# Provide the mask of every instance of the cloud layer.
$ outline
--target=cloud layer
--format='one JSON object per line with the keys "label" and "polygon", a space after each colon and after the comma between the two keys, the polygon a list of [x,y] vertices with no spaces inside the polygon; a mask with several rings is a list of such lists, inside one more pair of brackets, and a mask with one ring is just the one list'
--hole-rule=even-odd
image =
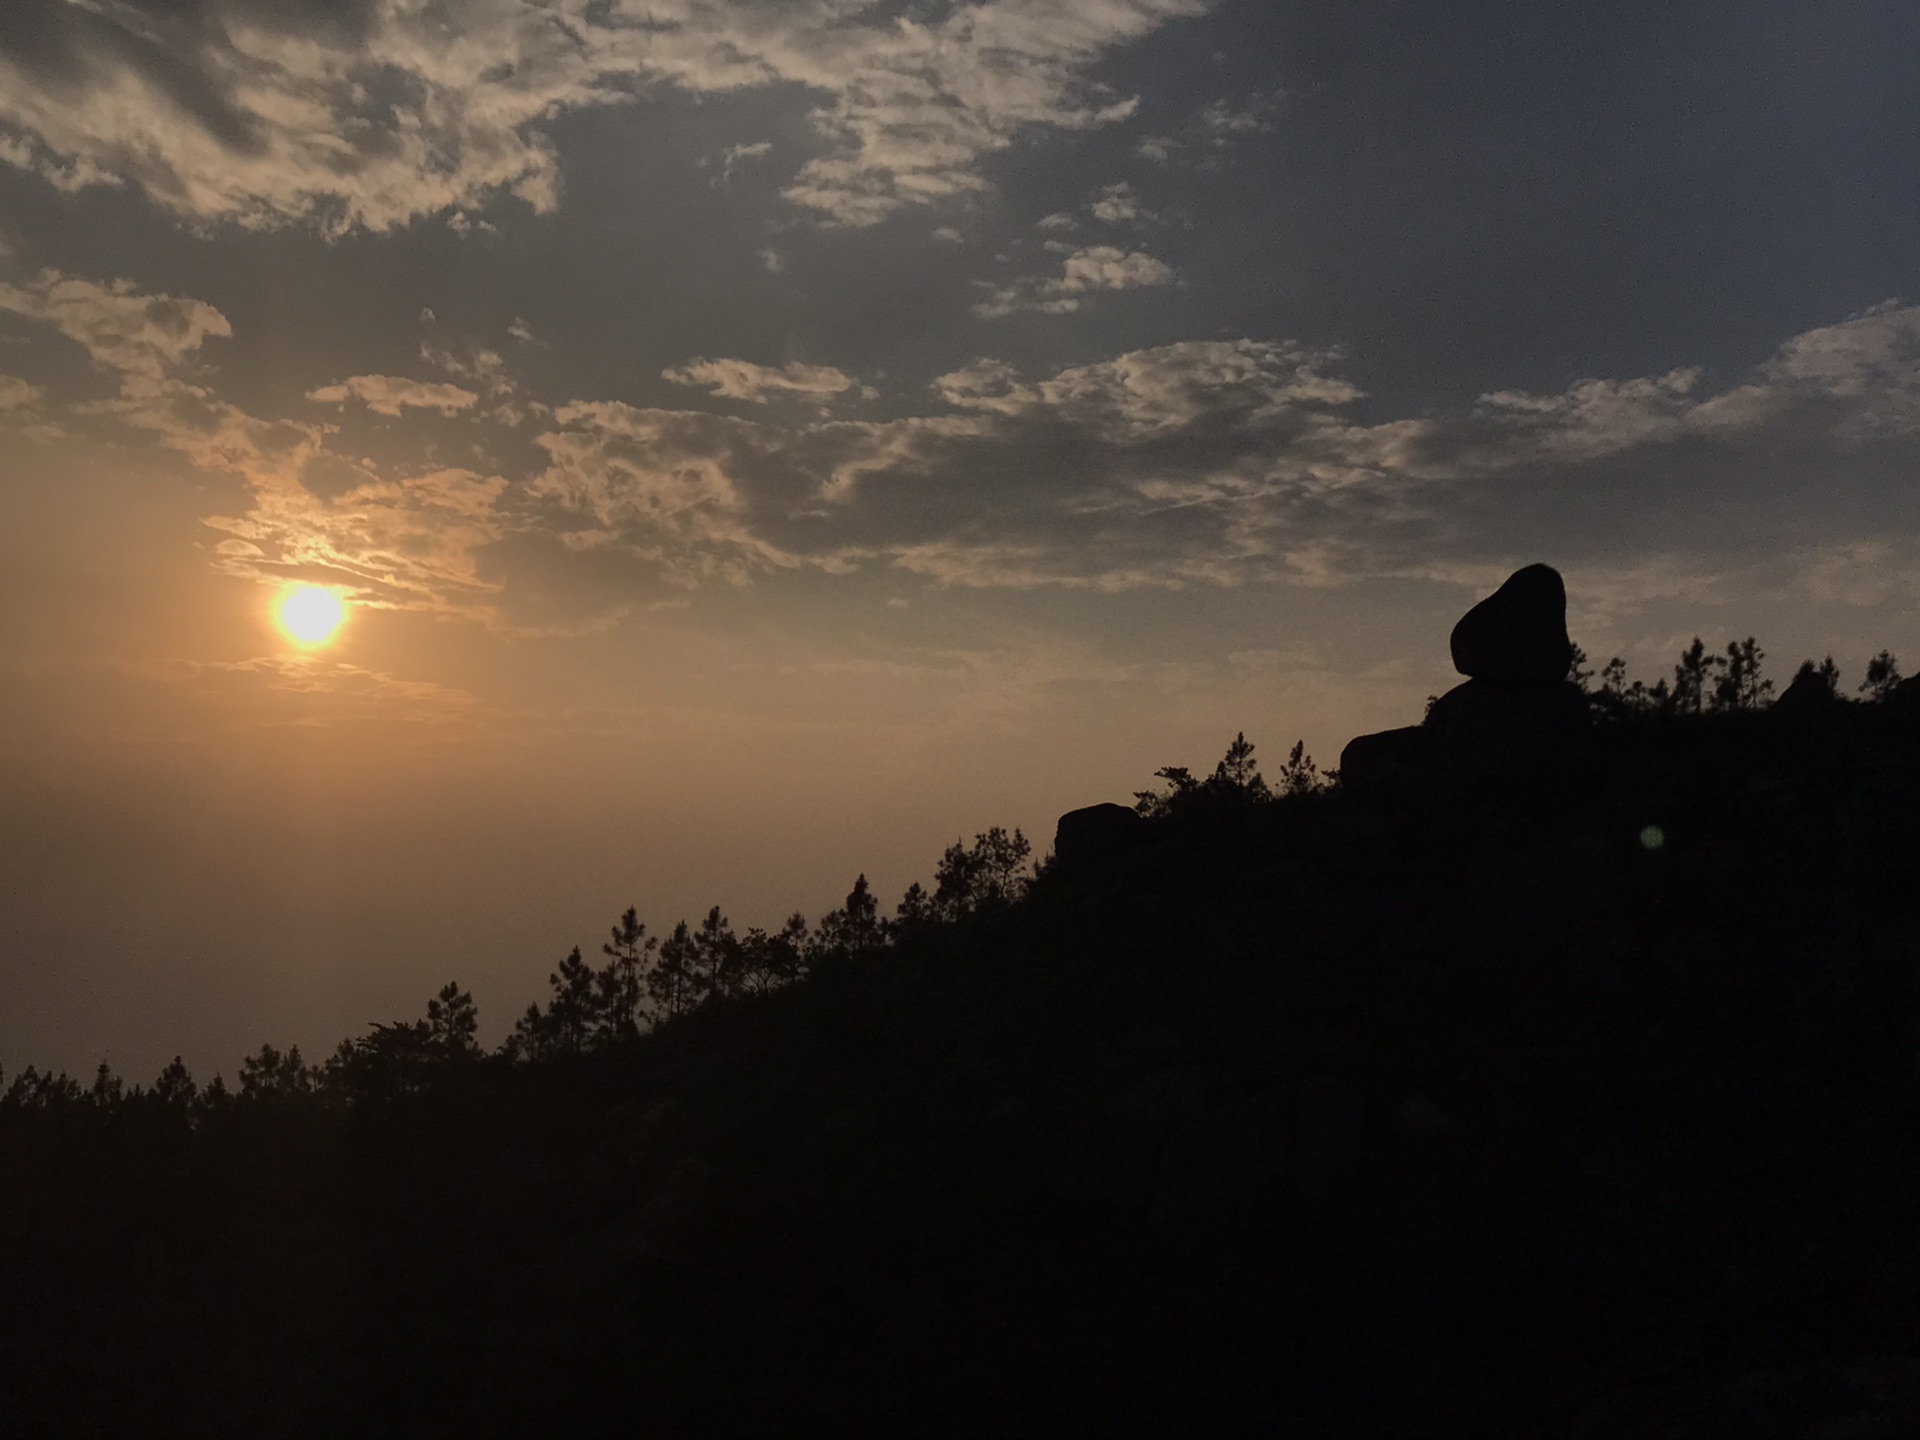
{"label": "cloud layer", "polygon": [[[892,419],[839,418],[820,407],[855,388],[833,367],[702,358],[668,370],[666,379],[754,409],[744,415],[593,399],[483,406],[476,389],[370,373],[309,391],[312,402],[358,402],[393,419],[401,450],[362,454],[337,427],[249,413],[218,396],[201,351],[232,327],[204,302],[50,272],[0,291],[0,309],[59,330],[119,382],[117,397],[54,408],[41,388],[13,378],[0,391],[4,408],[83,425],[130,427],[249,487],[248,513],[214,518],[223,566],[260,579],[323,574],[377,604],[523,624],[515,560],[532,545],[611,562],[602,608],[660,585],[744,584],[788,571],[910,576],[950,586],[1101,588],[1339,582],[1379,575],[1461,578],[1531,556],[1541,535],[1554,535],[1563,560],[1608,569],[1688,556],[1696,572],[1774,554],[1782,568],[1833,575],[1838,556],[1871,553],[1914,520],[1909,475],[1920,452],[1920,308],[1889,305],[1792,337],[1747,375],[1721,383],[1694,367],[1652,376],[1582,380],[1547,394],[1501,389],[1458,411],[1363,420],[1340,352],[1282,340],[1207,340],[1148,347],[1036,374],[987,356],[940,375],[922,392],[877,395]],[[476,444],[530,420],[531,463],[491,470],[441,462],[425,424],[475,426]],[[465,369],[498,396],[520,393],[504,359],[489,350]]]}
{"label": "cloud layer", "polygon": [[[980,164],[1030,126],[1083,131],[1127,116],[1133,102],[1088,82],[1087,71],[1104,56],[1206,6],[1204,0],[994,0],[950,7],[935,20],[896,16],[867,0],[193,0],[125,0],[101,6],[62,0],[12,0],[0,13],[0,160],[35,171],[63,190],[130,182],[185,219],[260,227],[302,221],[332,232],[389,229],[441,211],[465,214],[508,194],[545,213],[558,206],[563,176],[550,128],[567,111],[618,104],[661,84],[702,96],[787,87],[802,90],[820,150],[791,173],[783,191],[791,203],[836,225],[868,225],[900,209],[983,189]],[[758,143],[734,149],[728,162],[765,155]]]}

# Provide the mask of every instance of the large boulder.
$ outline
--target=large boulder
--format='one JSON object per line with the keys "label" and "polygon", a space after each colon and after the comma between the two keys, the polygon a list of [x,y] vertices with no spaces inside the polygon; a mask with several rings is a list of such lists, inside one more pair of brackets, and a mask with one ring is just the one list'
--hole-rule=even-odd
{"label": "large boulder", "polygon": [[1566,593],[1561,574],[1546,564],[1534,564],[1517,571],[1494,593],[1471,608],[1455,627],[1449,641],[1455,670],[1476,680],[1506,683],[1551,683],[1567,679],[1573,649],[1566,629]]}
{"label": "large boulder", "polygon": [[1429,734],[1422,727],[1412,726],[1357,736],[1349,742],[1342,752],[1339,764],[1340,781],[1343,787],[1356,791],[1369,791],[1408,785],[1419,782],[1427,772]]}
{"label": "large boulder", "polygon": [[1771,707],[1773,713],[1784,716],[1831,714],[1840,702],[1833,685],[1808,661],[1799,670],[1792,681]]}
{"label": "large boulder", "polygon": [[1099,868],[1130,853],[1145,837],[1148,822],[1131,808],[1112,803],[1103,803],[1068,812],[1059,818],[1054,847],[1055,864],[1065,869]]}
{"label": "large boulder", "polygon": [[1464,744],[1480,747],[1529,744],[1538,739],[1555,739],[1583,733],[1592,725],[1589,700],[1577,686],[1565,680],[1552,684],[1514,684],[1475,678],[1461,683],[1433,702],[1422,727],[1441,746]]}
{"label": "large boulder", "polygon": [[1545,780],[1574,760],[1592,725],[1588,699],[1573,683],[1505,683],[1475,678],[1465,682],[1434,701],[1424,723],[1432,761],[1448,778],[1472,784],[1500,780],[1529,784]]}

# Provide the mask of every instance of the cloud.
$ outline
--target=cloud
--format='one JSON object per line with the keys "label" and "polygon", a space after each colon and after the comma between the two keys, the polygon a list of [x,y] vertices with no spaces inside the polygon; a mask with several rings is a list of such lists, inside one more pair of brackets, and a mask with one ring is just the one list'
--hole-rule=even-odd
{"label": "cloud", "polygon": [[1237,137],[1274,132],[1283,97],[1278,93],[1256,91],[1238,105],[1225,98],[1213,100],[1199,112],[1192,124],[1217,147],[1223,147]]}
{"label": "cloud", "polygon": [[1774,586],[1810,585],[1864,543],[1920,526],[1909,478],[1920,451],[1920,308],[1884,308],[1793,338],[1743,380],[1716,384],[1697,369],[1613,380],[1587,379],[1553,393],[1492,392],[1466,410],[1361,421],[1351,415],[1363,392],[1339,373],[1340,353],[1282,341],[1194,341],[1124,353],[1108,360],[1031,376],[1005,361],[985,357],[935,379],[932,392],[957,412],[945,428],[923,418],[818,428],[810,472],[830,475],[842,563],[891,565],[950,585],[1106,587],[1258,583],[1335,584],[1372,575],[1415,576],[1467,584],[1497,578],[1551,537],[1563,563],[1601,593],[1652,553],[1669,588],[1728,570],[1772,567]]}
{"label": "cloud", "polygon": [[1148,136],[1141,139],[1136,146],[1134,153],[1152,163],[1164,166],[1170,163],[1176,153],[1181,147],[1180,142],[1169,136]]}
{"label": "cloud", "polygon": [[1062,369],[1039,383],[1023,383],[1013,366],[991,359],[977,360],[932,382],[934,393],[959,408],[992,411],[1008,417],[1046,413],[1072,419],[1109,438],[1119,439],[1209,421],[1260,422],[1300,405],[1342,406],[1363,397],[1361,390],[1327,372],[1340,358],[1338,351],[1316,351],[1292,342],[1240,341],[1192,341],[1128,352],[1104,362]]}
{"label": "cloud", "polygon": [[560,204],[561,168],[550,130],[568,111],[622,104],[661,84],[701,97],[796,86],[814,99],[808,118],[826,148],[803,166],[783,194],[833,225],[869,225],[900,209],[982,189],[981,159],[1007,148],[1024,127],[1086,130],[1125,118],[1133,104],[1088,80],[1097,61],[1176,18],[1201,12],[1207,0],[987,0],[916,20],[860,0],[474,0],[455,6],[397,0],[133,0],[81,5],[62,0],[11,0],[0,14],[0,158],[68,189],[127,181],[185,219],[256,227],[307,222],[328,233],[389,229],[444,211],[460,218],[508,195],[545,214]]}
{"label": "cloud", "polygon": [[1092,293],[1166,286],[1178,279],[1174,271],[1162,261],[1141,251],[1125,251],[1113,246],[1089,246],[1068,252],[1058,276],[1025,278],[1004,286],[983,282],[989,295],[973,307],[973,313],[982,318],[999,318],[1022,311],[1060,314],[1078,310]]}
{"label": "cloud", "polygon": [[[363,603],[485,614],[495,587],[479,574],[477,554],[502,535],[505,521],[498,508],[507,481],[458,468],[432,467],[415,474],[385,475],[369,462],[331,451],[328,427],[253,414],[219,397],[191,371],[204,340],[232,333],[222,313],[197,299],[142,293],[126,280],[101,282],[44,270],[27,286],[0,285],[0,308],[54,327],[86,348],[96,367],[118,375],[117,396],[68,407],[74,418],[142,431],[205,471],[236,476],[247,488],[249,506],[244,515],[211,517],[206,523],[227,537],[215,551],[220,568],[267,582],[298,574],[344,582]],[[322,400],[361,399],[383,414],[422,404],[450,413],[474,405],[471,391],[384,376],[360,376],[313,393]]]}
{"label": "cloud", "polygon": [[[472,346],[462,355],[444,344],[431,340],[423,343],[419,353],[425,362],[475,388],[487,401],[481,412],[488,418],[503,425],[517,426],[536,416],[550,413],[550,407],[524,396],[504,357],[498,351],[482,346]],[[460,386],[427,385],[419,388],[442,395],[441,403],[431,405],[449,414],[473,404],[478,397]],[[545,348],[546,342],[537,340],[522,321],[517,320],[508,327],[508,335],[523,346]],[[399,400],[401,404],[420,404],[427,409],[427,401]],[[456,403],[462,395],[469,397],[464,404]],[[311,393],[309,399],[321,398]]]}
{"label": "cloud", "polygon": [[794,395],[818,398],[836,396],[853,387],[854,381],[836,368],[791,362],[777,369],[735,359],[696,359],[685,366],[663,370],[662,377],[678,385],[706,388],[719,397],[764,404],[771,395]]}
{"label": "cloud", "polygon": [[167,295],[142,294],[125,278],[104,283],[68,276],[49,268],[21,287],[0,282],[0,309],[51,325],[85,348],[97,367],[151,383],[188,361],[208,337],[230,337],[232,330],[224,314],[204,302]]}
{"label": "cloud", "polygon": [[41,441],[49,441],[62,438],[65,433],[62,428],[47,419],[44,408],[48,397],[44,388],[12,375],[0,374],[0,423],[25,433],[31,438]]}
{"label": "cloud", "polygon": [[1105,187],[1089,208],[1094,217],[1105,224],[1113,226],[1130,225],[1157,220],[1158,216],[1142,207],[1137,194],[1128,182],[1122,181]]}
{"label": "cloud", "polygon": [[384,375],[356,375],[338,383],[308,391],[306,399],[319,403],[344,405],[357,400],[376,413],[396,417],[406,408],[435,410],[449,416],[473,408],[479,401],[478,393],[457,386]]}
{"label": "cloud", "polygon": [[0,414],[12,414],[16,412],[36,410],[46,397],[43,388],[12,375],[0,374]]}
{"label": "cloud", "polygon": [[[361,457],[335,426],[248,412],[214,393],[202,350],[230,330],[220,312],[196,300],[46,272],[0,291],[0,308],[62,331],[119,381],[117,395],[60,410],[62,421],[139,429],[204,469],[243,480],[246,502],[213,519],[220,567],[261,580],[325,575],[373,604],[469,616],[506,629],[527,625],[528,590],[565,563],[654,600],[659,585],[748,584],[803,568],[835,574],[887,569],[950,586],[1124,588],[1344,583],[1361,577],[1410,576],[1477,584],[1554,544],[1558,562],[1618,608],[1731,571],[1775,567],[1778,587],[1865,594],[1874,554],[1905,576],[1920,520],[1920,307],[1888,305],[1789,338],[1761,364],[1730,378],[1687,365],[1654,375],[1586,378],[1554,390],[1493,389],[1467,406],[1409,415],[1369,406],[1338,347],[1256,338],[1186,340],[1048,368],[984,354],[933,378],[923,393],[890,395],[883,418],[833,418],[819,408],[858,386],[834,367],[699,358],[665,374],[701,394],[677,410],[588,398],[549,408],[517,394],[497,352],[426,349],[460,386],[362,375],[312,393],[320,399],[463,412],[510,402],[537,424],[520,459],[465,467]],[[1126,254],[1075,250],[1087,290],[1104,288]],[[0,408],[19,415],[53,403],[23,380],[0,381]],[[721,400],[753,405],[744,415],[694,408]]]}
{"label": "cloud", "polygon": [[747,144],[738,144],[730,147],[723,153],[720,173],[715,182],[723,185],[730,181],[736,168],[744,161],[763,159],[772,152],[773,146],[769,140]]}
{"label": "cloud", "polygon": [[384,478],[369,466],[333,461],[358,481],[339,494],[319,494],[308,484],[330,456],[311,450],[296,465],[247,471],[252,503],[244,516],[209,518],[208,524],[231,539],[221,544],[221,569],[273,583],[295,575],[346,584],[362,604],[486,618],[496,616],[498,583],[480,574],[479,553],[502,537],[508,524],[499,506],[507,481],[460,468],[445,468],[397,478]]}
{"label": "cloud", "polygon": [[560,428],[536,437],[550,464],[529,485],[532,496],[552,501],[575,520],[558,528],[559,539],[576,550],[617,546],[650,563],[658,574],[683,585],[709,579],[742,584],[758,572],[795,563],[776,546],[760,536],[752,525],[751,478],[777,466],[762,431],[751,423],[701,412],[637,408],[618,402],[574,402],[557,408],[553,417]]}
{"label": "cloud", "polygon": [[1255,91],[1238,103],[1224,97],[1211,101],[1189,117],[1177,135],[1146,136],[1136,145],[1135,154],[1163,168],[1184,157],[1192,156],[1191,162],[1204,169],[1219,165],[1221,152],[1246,137],[1274,132],[1287,95],[1276,91]]}

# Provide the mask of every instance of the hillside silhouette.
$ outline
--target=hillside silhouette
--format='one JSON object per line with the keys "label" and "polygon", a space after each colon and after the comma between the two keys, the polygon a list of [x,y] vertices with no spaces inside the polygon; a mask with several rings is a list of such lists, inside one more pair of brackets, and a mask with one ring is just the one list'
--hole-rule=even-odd
{"label": "hillside silhouette", "polygon": [[1890,1435],[1920,1433],[1920,688],[1883,652],[1849,691],[1831,661],[1804,663],[1776,696],[1755,640],[1692,646],[1653,684],[1590,663],[1566,635],[1561,577],[1533,565],[1462,618],[1451,648],[1465,680],[1404,728],[1356,738],[1330,774],[1298,746],[1268,775],[1242,735],[1209,773],[1167,766],[1134,801],[1071,812],[1038,865],[1026,836],[993,829],[947,849],[929,882],[884,908],[862,877],[828,916],[737,934],[720,909],[657,934],[629,909],[595,951],[573,950],[497,1051],[481,1051],[474,998],[450,983],[418,1019],[375,1026],[319,1065],[270,1045],[204,1086],[177,1061],[151,1085],[18,1072],[0,1097],[0,1426],[81,1433],[445,1435],[591,1433]]}

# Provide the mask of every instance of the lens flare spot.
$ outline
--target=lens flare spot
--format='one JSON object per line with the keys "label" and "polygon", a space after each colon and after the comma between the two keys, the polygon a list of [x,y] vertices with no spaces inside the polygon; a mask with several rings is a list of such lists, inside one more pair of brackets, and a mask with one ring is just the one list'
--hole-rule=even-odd
{"label": "lens flare spot", "polygon": [[1658,851],[1664,846],[1666,837],[1662,828],[1657,825],[1647,825],[1639,832],[1639,840],[1644,849],[1651,851]]}
{"label": "lens flare spot", "polygon": [[280,598],[277,617],[282,628],[291,639],[303,646],[319,646],[330,640],[343,622],[346,612],[345,602],[335,590],[320,586],[300,585],[290,589]]}

